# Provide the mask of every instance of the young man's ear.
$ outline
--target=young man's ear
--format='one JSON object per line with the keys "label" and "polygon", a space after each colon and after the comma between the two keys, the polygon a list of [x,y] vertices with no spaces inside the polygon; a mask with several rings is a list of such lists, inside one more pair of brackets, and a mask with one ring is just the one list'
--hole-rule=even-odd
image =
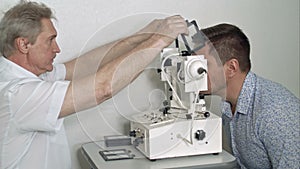
{"label": "young man's ear", "polygon": [[226,76],[230,78],[232,77],[238,72],[240,71],[239,63],[237,59],[230,59],[230,60],[226,62],[224,66],[225,68],[225,74],[228,75]]}
{"label": "young man's ear", "polygon": [[19,38],[16,38],[15,42],[16,48],[18,51],[25,54],[26,53],[28,53],[28,46],[29,42],[27,38],[21,37],[17,37]]}

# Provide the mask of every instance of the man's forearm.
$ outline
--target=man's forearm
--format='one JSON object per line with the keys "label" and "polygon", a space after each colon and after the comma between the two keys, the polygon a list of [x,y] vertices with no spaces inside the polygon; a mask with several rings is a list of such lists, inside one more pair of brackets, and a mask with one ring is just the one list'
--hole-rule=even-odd
{"label": "man's forearm", "polygon": [[160,52],[166,45],[165,43],[152,37],[148,40],[141,43],[135,47],[133,49],[110,61],[104,65],[95,73],[82,78],[74,78],[71,82],[66,94],[64,103],[61,110],[60,117],[63,117],[68,115],[97,105],[112,97],[115,94],[121,90],[126,86],[140,74],[153,60]]}
{"label": "man's forearm", "polygon": [[67,70],[66,80],[71,80],[74,78],[81,78],[87,75],[92,74],[98,71],[100,67],[104,65],[110,61],[122,55],[123,54],[128,52],[137,46],[137,45],[146,40],[153,35],[150,33],[139,33],[126,38],[124,38],[96,48],[84,54],[77,58],[65,63]]}

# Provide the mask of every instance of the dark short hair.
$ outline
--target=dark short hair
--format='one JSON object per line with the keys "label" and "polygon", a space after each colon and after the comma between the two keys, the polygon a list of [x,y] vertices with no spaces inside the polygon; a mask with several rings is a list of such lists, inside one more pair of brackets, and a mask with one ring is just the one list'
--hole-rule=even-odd
{"label": "dark short hair", "polygon": [[246,35],[236,26],[229,24],[224,23],[209,27],[201,30],[207,37],[212,45],[215,49],[223,65],[228,61],[231,59],[237,59],[239,63],[241,71],[246,72],[247,72],[251,69],[250,52],[250,44],[248,39]]}

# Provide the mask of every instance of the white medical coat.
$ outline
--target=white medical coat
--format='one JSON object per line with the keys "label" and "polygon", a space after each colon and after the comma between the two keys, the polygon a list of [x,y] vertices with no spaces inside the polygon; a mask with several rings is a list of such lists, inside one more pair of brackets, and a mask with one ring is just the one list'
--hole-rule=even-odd
{"label": "white medical coat", "polygon": [[63,64],[59,64],[54,67],[53,71],[42,75],[39,77],[3,57],[0,57],[0,169],[67,169],[71,168],[70,153],[63,124],[63,119],[58,119],[60,111],[69,82],[62,80],[65,78],[66,70]]}

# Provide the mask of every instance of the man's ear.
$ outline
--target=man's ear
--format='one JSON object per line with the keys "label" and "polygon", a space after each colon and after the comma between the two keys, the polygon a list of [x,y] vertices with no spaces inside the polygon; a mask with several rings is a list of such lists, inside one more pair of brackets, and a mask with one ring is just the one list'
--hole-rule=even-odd
{"label": "man's ear", "polygon": [[240,71],[239,63],[237,59],[230,59],[230,60],[226,62],[224,66],[225,66],[225,72],[227,76],[227,77],[232,78],[236,73]]}
{"label": "man's ear", "polygon": [[15,44],[18,51],[25,54],[26,53],[28,53],[28,46],[29,42],[27,38],[22,37],[18,37],[17,39],[16,37]]}

